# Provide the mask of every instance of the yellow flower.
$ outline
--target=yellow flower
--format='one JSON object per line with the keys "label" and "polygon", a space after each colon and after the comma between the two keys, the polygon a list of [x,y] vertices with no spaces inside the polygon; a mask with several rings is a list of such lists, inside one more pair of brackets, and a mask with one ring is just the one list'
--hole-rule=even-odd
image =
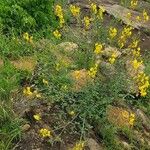
{"label": "yellow flower", "polygon": [[123,113],[122,114],[124,118],[128,119],[129,117],[129,112],[125,110],[121,112]]}
{"label": "yellow flower", "polygon": [[63,13],[62,7],[60,5],[56,5],[55,8],[55,15],[59,18],[60,22],[59,20],[60,26],[61,28],[65,22],[64,18]]}
{"label": "yellow flower", "polygon": [[40,130],[40,134],[43,138],[50,137],[51,137],[51,131],[47,129],[43,128],[41,129]]}
{"label": "yellow flower", "polygon": [[120,35],[118,42],[118,46],[121,48],[123,48],[126,43],[127,39],[132,35],[132,32],[133,28],[131,27],[126,26],[126,28],[125,26],[121,33],[121,37]]}
{"label": "yellow flower", "polygon": [[141,66],[142,62],[143,61],[138,62],[137,59],[134,59],[132,62],[132,64],[135,70],[136,69],[137,69]]}
{"label": "yellow flower", "polygon": [[54,38],[60,39],[61,37],[61,33],[57,30],[56,29],[53,33],[53,35],[56,37]]}
{"label": "yellow flower", "polygon": [[38,91],[36,90],[33,92],[34,94],[37,98],[41,98],[42,97],[40,93],[36,92]]}
{"label": "yellow flower", "polygon": [[62,15],[62,7],[60,5],[56,5],[55,8],[55,15],[58,16]]}
{"label": "yellow flower", "polygon": [[130,21],[131,17],[131,13],[129,11],[127,14],[127,17]]}
{"label": "yellow flower", "polygon": [[75,78],[78,79],[80,78],[80,71],[77,70],[73,73],[75,74]]}
{"label": "yellow flower", "polygon": [[44,79],[41,81],[46,85],[48,85],[48,81]]}
{"label": "yellow flower", "polygon": [[149,80],[149,76],[145,76],[147,75],[143,72],[142,72],[138,74],[136,78],[135,78],[138,85],[140,95],[143,96],[143,97],[147,95],[147,89],[148,89],[150,85]]}
{"label": "yellow flower", "polygon": [[98,14],[98,18],[102,20],[103,20],[103,16],[105,11],[106,11],[104,7],[100,6],[99,7]]}
{"label": "yellow flower", "polygon": [[132,113],[130,114],[129,123],[132,127],[133,126],[135,121],[135,114]]}
{"label": "yellow flower", "polygon": [[94,14],[96,15],[97,13],[97,8],[96,4],[92,3],[91,5],[91,9]]}
{"label": "yellow flower", "polygon": [[80,13],[80,7],[72,5],[70,5],[70,10],[72,14],[74,17],[78,17]]}
{"label": "yellow flower", "polygon": [[136,19],[136,21],[141,21],[141,20],[140,16],[137,16]]}
{"label": "yellow flower", "polygon": [[33,36],[30,36],[29,41],[29,43],[33,43]]}
{"label": "yellow flower", "polygon": [[80,141],[77,143],[76,144],[73,148],[72,150],[83,150],[85,145],[85,142],[84,141]]}
{"label": "yellow flower", "polygon": [[115,58],[109,58],[109,61],[112,65],[115,61]]}
{"label": "yellow flower", "polygon": [[98,64],[95,64],[95,66],[90,68],[89,72],[88,70],[88,74],[91,78],[95,78],[98,70]]}
{"label": "yellow flower", "polygon": [[23,34],[23,37],[27,42],[32,43],[33,43],[33,36],[30,36],[27,32]]}
{"label": "yellow flower", "polygon": [[26,87],[25,89],[24,87],[23,93],[28,96],[30,96],[34,93],[31,91],[31,87]]}
{"label": "yellow flower", "polygon": [[148,21],[149,21],[149,17],[146,11],[145,10],[144,8],[143,13],[143,17],[145,22]]}
{"label": "yellow flower", "polygon": [[27,41],[29,41],[29,34],[27,32],[23,34],[23,38]]}
{"label": "yellow flower", "polygon": [[38,114],[34,115],[33,114],[33,118],[37,121],[41,120],[41,116]]}
{"label": "yellow flower", "polygon": [[109,61],[112,65],[115,61],[117,56],[114,52],[109,59]]}
{"label": "yellow flower", "polygon": [[136,49],[139,43],[139,40],[132,40],[134,41],[130,44],[129,48],[135,49],[135,47]]}
{"label": "yellow flower", "polygon": [[74,116],[75,114],[75,112],[73,111],[71,111],[70,110],[69,115]]}
{"label": "yellow flower", "polygon": [[140,47],[139,46],[136,50],[135,48],[133,51],[132,50],[133,56],[138,57],[140,56]]}
{"label": "yellow flower", "polygon": [[97,44],[96,42],[95,47],[94,53],[96,54],[100,54],[102,52],[103,46],[102,44],[98,43]]}
{"label": "yellow flower", "polygon": [[117,29],[112,27],[110,27],[109,31],[109,35],[112,40],[117,34]]}
{"label": "yellow flower", "polygon": [[135,8],[138,4],[138,0],[131,0],[130,4],[131,8]]}
{"label": "yellow flower", "polygon": [[90,26],[91,19],[87,16],[85,16],[83,20],[84,20],[85,29],[88,30]]}

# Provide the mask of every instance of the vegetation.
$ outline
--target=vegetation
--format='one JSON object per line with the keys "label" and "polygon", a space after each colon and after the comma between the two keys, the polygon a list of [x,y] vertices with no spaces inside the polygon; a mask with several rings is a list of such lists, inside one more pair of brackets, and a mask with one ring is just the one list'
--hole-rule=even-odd
{"label": "vegetation", "polygon": [[[144,47],[140,48],[140,44],[142,45],[141,37],[146,35],[142,29],[138,30],[128,24],[122,24],[121,21],[112,16],[108,16],[106,8],[94,3],[89,2],[87,9],[74,4],[69,4],[65,1],[43,0],[4,0],[0,0],[0,150],[21,149],[65,149],[80,150],[90,148],[88,140],[92,137],[100,145],[105,149],[113,149],[117,150],[128,149],[149,149],[149,130],[150,104],[150,84],[149,78],[150,70],[149,53],[150,47]],[[124,0],[118,3],[135,11],[139,5],[138,0]],[[147,10],[143,9],[140,16],[136,16],[136,22],[149,23],[149,16]],[[143,112],[146,117],[144,124],[139,112]],[[132,22],[132,14],[129,12],[126,17]],[[64,148],[59,147],[63,142]]]}

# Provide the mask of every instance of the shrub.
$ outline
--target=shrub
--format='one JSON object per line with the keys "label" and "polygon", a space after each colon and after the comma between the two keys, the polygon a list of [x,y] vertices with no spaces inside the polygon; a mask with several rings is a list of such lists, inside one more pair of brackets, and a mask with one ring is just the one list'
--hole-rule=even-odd
{"label": "shrub", "polygon": [[10,31],[14,31],[18,33],[22,31],[24,31],[22,32],[37,30],[35,31],[45,28],[52,27],[56,27],[57,25],[57,21],[53,12],[53,8],[54,0],[11,0],[7,1],[3,0],[1,0],[0,5],[0,26],[4,27],[3,28],[3,32],[6,33],[7,33]]}

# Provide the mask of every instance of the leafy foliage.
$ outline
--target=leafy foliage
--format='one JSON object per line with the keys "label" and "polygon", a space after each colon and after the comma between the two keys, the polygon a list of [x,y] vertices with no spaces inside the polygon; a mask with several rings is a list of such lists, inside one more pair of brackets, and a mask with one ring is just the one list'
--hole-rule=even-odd
{"label": "leafy foliage", "polygon": [[54,0],[18,0],[1,0],[0,3],[0,27],[1,25],[3,27],[3,31],[4,33],[8,33],[10,31],[17,31],[18,33],[22,32],[31,31],[35,31],[40,30],[46,28],[56,27],[57,26],[57,22],[53,12],[53,8]]}

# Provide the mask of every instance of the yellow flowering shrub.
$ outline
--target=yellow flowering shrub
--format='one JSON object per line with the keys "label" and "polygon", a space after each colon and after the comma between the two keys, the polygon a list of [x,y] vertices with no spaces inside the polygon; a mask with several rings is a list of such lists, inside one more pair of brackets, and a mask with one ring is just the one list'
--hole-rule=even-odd
{"label": "yellow flowering shrub", "polygon": [[116,37],[117,33],[117,29],[112,27],[110,27],[109,31],[109,35],[112,40],[114,37]]}
{"label": "yellow flowering shrub", "polygon": [[94,53],[97,55],[101,53],[103,48],[103,45],[101,43],[97,43],[96,42],[95,47]]}
{"label": "yellow flowering shrub", "polygon": [[85,29],[88,30],[90,26],[91,19],[87,16],[85,16],[83,20],[84,20]]}
{"label": "yellow flowering shrub", "polygon": [[23,38],[28,42],[31,43],[33,43],[33,36],[30,36],[29,33],[28,34],[27,32],[23,34]]}
{"label": "yellow flowering shrub", "polygon": [[138,69],[142,64],[144,62],[140,61],[136,60],[138,59],[134,59],[132,62],[133,67],[134,69]]}
{"label": "yellow flowering shrub", "polygon": [[109,62],[112,64],[114,64],[115,60],[116,60],[117,56],[114,52],[109,59]]}
{"label": "yellow flowering shrub", "polygon": [[95,66],[90,68],[89,72],[88,70],[88,74],[91,78],[95,78],[98,70],[98,64],[95,64]]}
{"label": "yellow flowering shrub", "polygon": [[31,92],[31,87],[25,87],[23,90],[23,94],[27,95],[28,96],[34,95],[33,94],[32,90]]}
{"label": "yellow flowering shrub", "polygon": [[80,141],[77,143],[76,144],[72,149],[73,150],[83,150],[85,145],[85,142],[84,141]]}
{"label": "yellow flowering shrub", "polygon": [[145,9],[143,11],[143,18],[144,22],[150,21],[149,20],[149,16]]}
{"label": "yellow flowering shrub", "polygon": [[59,19],[60,27],[62,27],[63,26],[65,22],[64,18],[63,11],[62,7],[60,5],[56,5],[55,8],[55,14]]}
{"label": "yellow flowering shrub", "polygon": [[141,72],[141,74],[140,72],[136,78],[136,81],[138,85],[139,91],[141,96],[143,96],[143,97],[147,95],[147,89],[150,87],[149,76],[145,76],[147,75],[143,72]]}
{"label": "yellow flowering shrub", "polygon": [[106,11],[104,7],[100,6],[99,5],[98,14],[97,12],[97,17],[101,20],[105,19],[104,18],[103,19],[104,15],[105,10]]}
{"label": "yellow flowering shrub", "polygon": [[80,7],[72,5],[70,5],[70,10],[72,14],[74,17],[78,17],[80,14]]}
{"label": "yellow flowering shrub", "polygon": [[37,121],[40,121],[41,120],[41,116],[38,114],[34,115],[33,114],[33,118]]}
{"label": "yellow flowering shrub", "polygon": [[41,137],[46,138],[51,137],[52,136],[51,131],[45,128],[42,128],[42,130],[41,128],[39,132]]}
{"label": "yellow flowering shrub", "polygon": [[131,0],[130,5],[130,7],[134,9],[138,4],[138,0]]}
{"label": "yellow flowering shrub", "polygon": [[97,10],[97,5],[95,3],[91,3],[91,5],[90,5],[92,13],[96,15],[98,11]]}
{"label": "yellow flowering shrub", "polygon": [[53,33],[54,37],[58,39],[62,38],[61,37],[61,33],[57,30],[56,29]]}

